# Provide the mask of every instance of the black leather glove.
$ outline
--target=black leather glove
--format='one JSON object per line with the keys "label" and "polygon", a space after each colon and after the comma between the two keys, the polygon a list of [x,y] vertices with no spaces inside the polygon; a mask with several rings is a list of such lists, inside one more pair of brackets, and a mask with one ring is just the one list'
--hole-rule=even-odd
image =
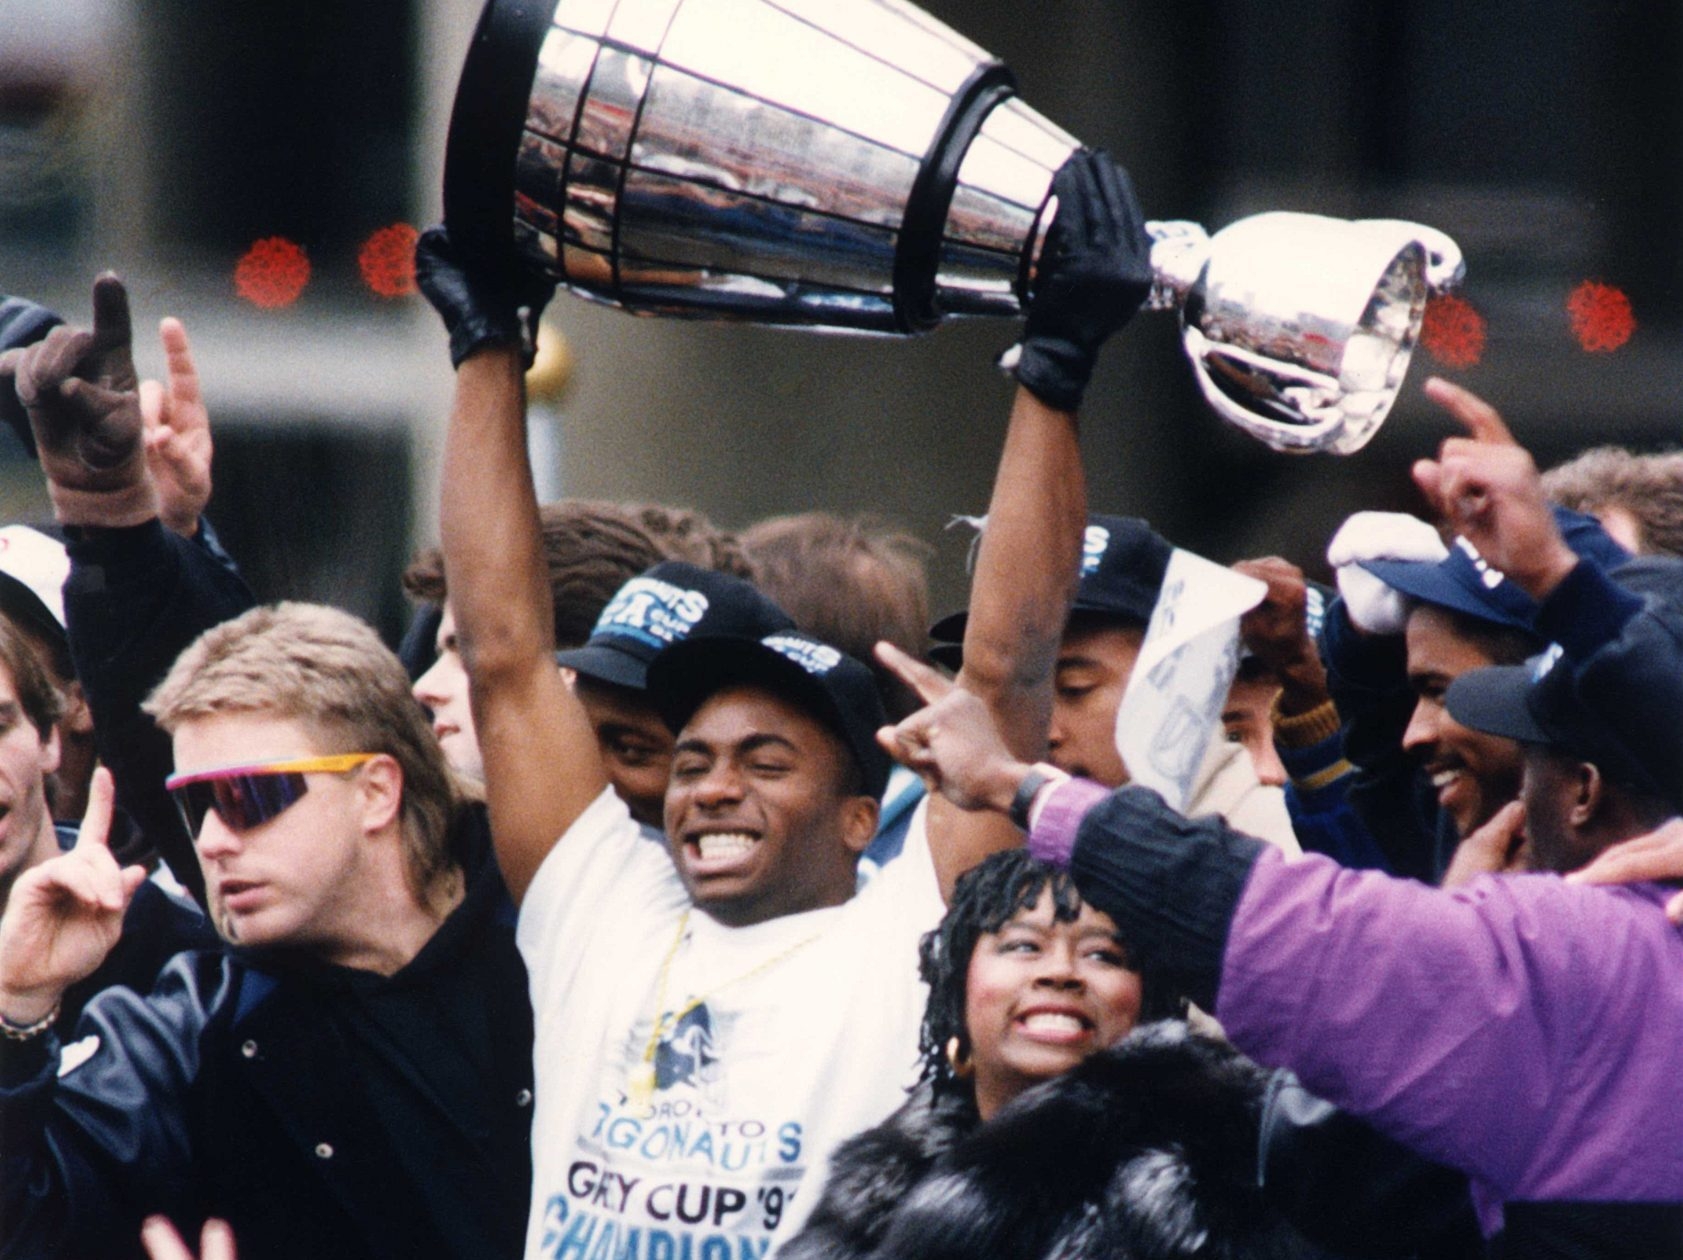
{"label": "black leather glove", "polygon": [[0,356],[0,375],[12,375],[18,398],[26,410],[58,518],[63,524],[117,527],[139,524],[157,515],[156,491],[147,467],[137,377],[132,358],[131,322],[126,291],[118,276],[106,272],[94,281],[92,330],[60,324],[35,345]]}
{"label": "black leather glove", "polygon": [[1071,412],[1079,406],[1102,344],[1131,318],[1149,295],[1153,278],[1143,216],[1127,173],[1100,151],[1081,150],[1058,170],[1051,186],[1059,205],[1046,240],[1013,373],[1019,382],[1050,407]]}
{"label": "black leather glove", "polygon": [[448,332],[452,364],[457,367],[474,352],[490,344],[520,345],[525,365],[529,367],[535,354],[536,329],[541,312],[554,292],[554,282],[527,272],[502,275],[466,259],[443,225],[435,225],[421,234],[416,247],[416,282],[442,319]]}
{"label": "black leather glove", "polygon": [[[51,329],[63,323],[62,318],[47,308],[23,298],[0,296],[0,352],[28,347],[46,336]],[[9,376],[0,379],[0,421],[12,429],[31,458],[35,457],[35,445],[27,414],[17,396]]]}

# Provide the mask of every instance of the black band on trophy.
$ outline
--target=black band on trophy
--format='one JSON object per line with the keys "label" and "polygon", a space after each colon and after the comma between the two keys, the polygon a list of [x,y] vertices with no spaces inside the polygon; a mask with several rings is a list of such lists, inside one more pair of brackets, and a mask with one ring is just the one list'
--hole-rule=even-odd
{"label": "black band on trophy", "polygon": [[505,265],[514,265],[513,212],[515,189],[515,163],[544,36],[549,29],[552,6],[524,0],[490,0],[482,14],[469,49],[455,99],[447,142],[443,195],[445,223],[463,255]]}
{"label": "black band on trophy", "polygon": [[964,157],[990,112],[1015,93],[1016,79],[1004,63],[996,60],[978,65],[964,85],[955,93],[913,182],[896,245],[893,274],[895,313],[902,332],[928,331],[939,323],[942,315],[935,303],[936,277],[939,266],[944,231]]}

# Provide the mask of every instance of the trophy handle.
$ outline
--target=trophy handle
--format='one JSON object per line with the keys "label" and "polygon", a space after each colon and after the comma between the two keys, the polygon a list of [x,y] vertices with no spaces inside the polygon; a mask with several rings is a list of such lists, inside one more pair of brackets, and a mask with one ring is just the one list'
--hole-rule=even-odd
{"label": "trophy handle", "polygon": [[[1185,346],[1203,397],[1221,418],[1280,452],[1311,453],[1325,448],[1347,421],[1337,404],[1342,392],[1336,378],[1230,345],[1211,341],[1192,325],[1182,327]],[[1302,415],[1325,414],[1311,424],[1271,420],[1235,400],[1230,391],[1248,393],[1263,407],[1270,395],[1290,399]],[[1212,366],[1233,382],[1226,387],[1212,376]]]}
{"label": "trophy handle", "polygon": [[1454,240],[1441,230],[1412,221],[1387,219],[1361,221],[1364,225],[1395,236],[1399,243],[1411,240],[1419,242],[1426,254],[1424,278],[1430,293],[1437,294],[1452,291],[1460,286],[1465,277],[1466,267],[1462,252]]}

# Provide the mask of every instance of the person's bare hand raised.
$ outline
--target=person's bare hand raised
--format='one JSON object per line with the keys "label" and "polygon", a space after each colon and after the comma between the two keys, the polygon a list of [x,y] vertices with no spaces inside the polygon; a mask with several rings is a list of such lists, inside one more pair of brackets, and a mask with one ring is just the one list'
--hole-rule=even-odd
{"label": "person's bare hand raised", "polygon": [[922,778],[931,793],[938,793],[965,810],[991,809],[1007,811],[1017,788],[1029,767],[1013,756],[1002,741],[984,701],[887,642],[880,642],[876,649],[877,658],[920,696],[926,706],[896,725],[880,728],[877,739],[886,752]]}
{"label": "person's bare hand raised", "polygon": [[1463,388],[1437,377],[1426,382],[1425,395],[1461,422],[1469,436],[1445,439],[1435,460],[1420,460],[1413,466],[1413,479],[1441,516],[1476,548],[1486,562],[1502,572],[1538,601],[1545,598],[1577,563],[1577,558],[1564,541],[1542,488],[1541,479],[1531,455],[1519,445],[1494,407]]}
{"label": "person's bare hand raised", "polygon": [[149,1260],[236,1260],[236,1244],[232,1230],[226,1221],[216,1218],[208,1218],[202,1226],[199,1255],[195,1258],[187,1243],[168,1218],[161,1215],[153,1215],[143,1222],[141,1237]]}
{"label": "person's bare hand raised", "polygon": [[21,874],[14,883],[0,925],[0,1016],[15,1027],[37,1023],[53,1011],[65,989],[93,972],[117,943],[128,902],[147,874],[142,866],[120,867],[108,847],[114,792],[109,770],[97,768],[90,784],[88,808],[74,848]]}
{"label": "person's bare hand raised", "polygon": [[138,386],[147,461],[159,497],[159,514],[167,527],[186,538],[196,534],[199,520],[211,496],[213,444],[209,416],[186,330],[180,320],[169,316],[160,322],[160,337],[166,357],[166,381],[143,380]]}

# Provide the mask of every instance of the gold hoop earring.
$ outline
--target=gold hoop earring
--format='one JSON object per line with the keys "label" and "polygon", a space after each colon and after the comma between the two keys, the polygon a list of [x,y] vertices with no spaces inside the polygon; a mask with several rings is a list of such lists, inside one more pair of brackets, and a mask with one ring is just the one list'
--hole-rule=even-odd
{"label": "gold hoop earring", "polygon": [[960,1079],[966,1079],[972,1074],[974,1067],[969,1051],[960,1037],[954,1036],[947,1041],[945,1048],[945,1055],[954,1076]]}

